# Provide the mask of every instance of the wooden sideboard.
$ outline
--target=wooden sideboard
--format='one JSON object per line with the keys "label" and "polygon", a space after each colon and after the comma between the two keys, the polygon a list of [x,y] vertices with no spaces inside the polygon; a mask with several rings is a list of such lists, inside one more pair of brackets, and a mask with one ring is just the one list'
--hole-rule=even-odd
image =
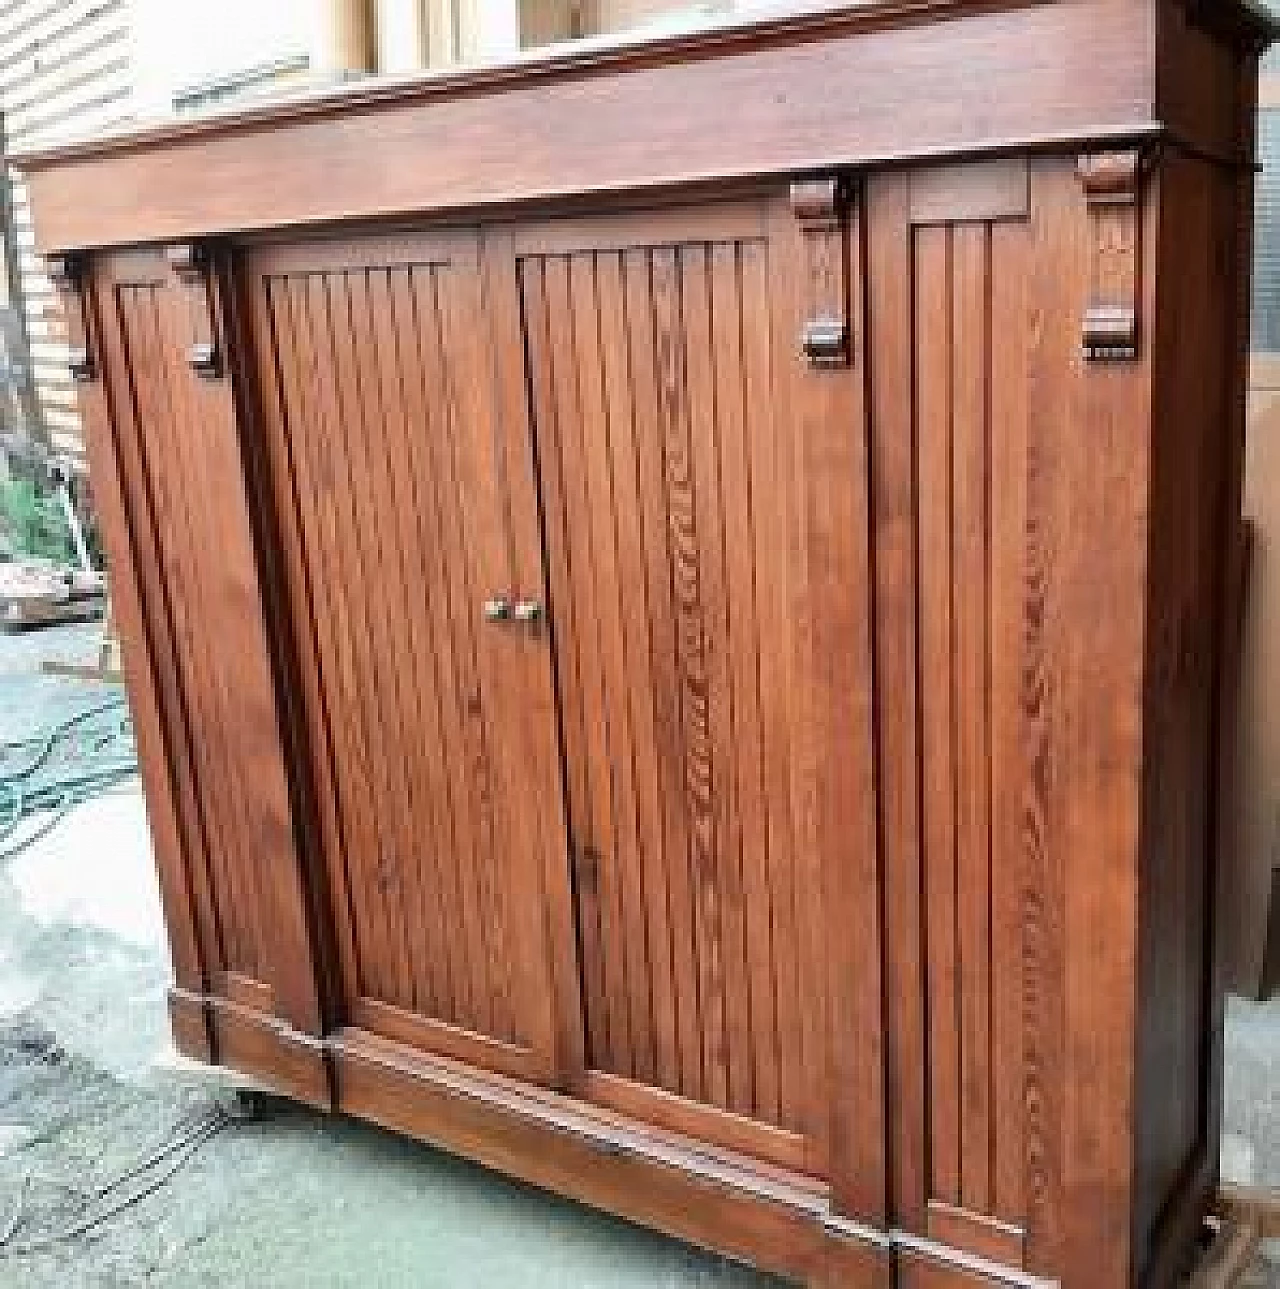
{"label": "wooden sideboard", "polygon": [[58,280],[85,412],[173,953],[173,1029],[184,1052],[249,1072],[316,1106],[369,1118],[547,1187],[815,1285],[919,1288],[1171,1285],[1216,1187],[1223,996],[1215,947],[1218,730],[1230,716],[1230,609],[1242,451],[1256,64],[1271,24],[1232,0],[865,0],[798,16],[329,93],[23,155],[41,245]]}

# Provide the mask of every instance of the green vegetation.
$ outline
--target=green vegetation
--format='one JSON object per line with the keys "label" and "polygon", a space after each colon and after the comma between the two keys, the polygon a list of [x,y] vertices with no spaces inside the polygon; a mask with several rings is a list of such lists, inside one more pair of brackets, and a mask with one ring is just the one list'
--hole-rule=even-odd
{"label": "green vegetation", "polygon": [[25,479],[13,479],[0,485],[0,525],[3,529],[3,544],[12,556],[44,558],[62,563],[74,560],[74,549],[65,514],[55,493],[41,490],[35,483]]}

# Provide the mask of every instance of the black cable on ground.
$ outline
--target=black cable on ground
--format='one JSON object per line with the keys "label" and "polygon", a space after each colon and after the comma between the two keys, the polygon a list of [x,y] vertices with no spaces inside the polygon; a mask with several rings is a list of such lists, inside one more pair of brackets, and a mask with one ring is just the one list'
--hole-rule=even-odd
{"label": "black cable on ground", "polygon": [[[0,862],[11,859],[50,833],[75,806],[130,781],[137,773],[137,755],[125,696],[119,693],[108,700],[90,705],[33,739],[10,742],[0,745],[7,757],[22,749],[33,749],[17,769],[7,770],[0,758]],[[42,813],[50,816],[29,832],[18,836],[23,824]]]}
{"label": "black cable on ground", "polygon": [[[209,1141],[230,1126],[261,1119],[265,1103],[259,1098],[239,1098],[234,1108],[213,1101],[181,1116],[158,1144],[91,1192],[77,1215],[54,1229],[39,1233],[26,1240],[15,1241],[18,1232],[28,1224],[25,1207],[31,1176],[27,1172],[17,1194],[12,1216],[0,1236],[0,1258],[28,1256],[52,1250],[59,1245],[82,1238],[160,1190],[190,1162]],[[129,1190],[123,1189],[130,1180],[141,1184]],[[94,1209],[105,1200],[109,1200],[105,1208]]]}

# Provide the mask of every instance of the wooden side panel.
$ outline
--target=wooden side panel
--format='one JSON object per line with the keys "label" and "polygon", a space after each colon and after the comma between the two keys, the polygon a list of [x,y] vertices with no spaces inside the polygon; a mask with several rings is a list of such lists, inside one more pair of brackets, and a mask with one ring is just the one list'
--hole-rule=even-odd
{"label": "wooden side panel", "polygon": [[[127,454],[118,437],[120,426],[104,376],[84,391],[86,444],[107,557],[113,570],[113,613],[123,648],[123,664],[146,789],[146,802],[177,989],[204,995],[219,948],[208,894],[206,857],[192,799],[185,729],[166,700],[172,654],[162,617],[149,617],[146,589],[156,566],[146,560],[152,538],[148,513],[132,511],[126,467]],[[103,284],[89,294],[90,342],[100,347],[99,361],[106,361],[100,312],[111,300],[110,276],[99,262],[93,268]],[[185,1034],[175,1019],[175,1039],[191,1056],[210,1060],[208,1029],[203,1012]],[[127,374],[116,368],[109,375],[127,388]]]}
{"label": "wooden side panel", "polygon": [[486,622],[481,605],[507,590],[506,541],[481,340],[480,277],[475,238],[416,240],[410,237],[268,249],[249,259],[249,287],[275,501],[282,516],[294,628],[314,679],[304,694],[311,755],[325,797],[323,830],[344,974],[345,1011],[350,1022],[394,1038],[523,1074],[533,1072],[531,1047],[545,1036],[541,893],[533,859],[511,832],[500,651],[513,624]]}
{"label": "wooden side panel", "polygon": [[1212,952],[1215,905],[1215,709],[1227,620],[1225,580],[1239,514],[1239,430],[1234,339],[1237,218],[1233,180],[1189,159],[1170,155],[1160,166],[1158,196],[1156,349],[1161,373],[1155,392],[1145,716],[1148,749],[1143,780],[1142,948],[1139,967],[1143,1002],[1139,1031],[1136,1249],[1142,1259],[1157,1254],[1164,1205],[1176,1209],[1188,1184],[1202,1191],[1187,1202],[1204,1204],[1217,1145],[1210,1139],[1217,1018]]}
{"label": "wooden side panel", "polygon": [[[1135,361],[1099,364],[1080,360],[1081,318],[1092,280],[1092,244],[1084,198],[1070,158],[1034,161],[1028,365],[1027,590],[1023,705],[1027,722],[1029,780],[1022,804],[1030,870],[1039,876],[1026,907],[1028,980],[1024,986],[1028,1124],[1029,1265],[1039,1273],[1060,1275],[1067,1289],[1132,1282],[1134,1038],[1138,1005],[1136,975],[1142,692],[1150,433],[1150,346],[1145,339]],[[1142,315],[1152,317],[1151,265],[1142,266]],[[1152,202],[1141,199],[1144,244],[1150,245]]]}
{"label": "wooden side panel", "polygon": [[1128,1210],[1132,1161],[1139,780],[1144,629],[1149,368],[1145,351],[1128,363],[1086,363],[1079,345],[1094,252],[1073,158],[1031,161],[1029,206],[998,220],[973,219],[976,176],[877,176],[869,186],[877,658],[878,744],[890,1008],[892,1199],[897,1222],[978,1256],[1082,1286],[1128,1283]]}
{"label": "wooden side panel", "polygon": [[159,252],[113,257],[102,265],[97,311],[127,505],[134,530],[140,581],[163,714],[171,742],[168,752],[202,940],[215,992],[279,1014],[296,1027],[315,1033],[320,1024],[320,1009],[281,728],[233,401],[228,383],[200,381],[186,364],[187,312],[186,299]]}

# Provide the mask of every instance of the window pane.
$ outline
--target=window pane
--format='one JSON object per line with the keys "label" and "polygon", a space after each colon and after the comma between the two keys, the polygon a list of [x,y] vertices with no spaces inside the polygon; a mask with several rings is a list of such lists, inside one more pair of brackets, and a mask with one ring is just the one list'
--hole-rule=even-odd
{"label": "window pane", "polygon": [[771,12],[782,12],[821,8],[824,0],[793,0],[789,3],[772,0],[521,0],[521,42],[525,49],[568,39],[603,35],[656,34],[664,31],[689,30],[719,22]]}
{"label": "window pane", "polygon": [[1280,352],[1280,109],[1267,109],[1260,113],[1258,151],[1262,168],[1256,179],[1255,257],[1252,311],[1253,349],[1263,351]]}

